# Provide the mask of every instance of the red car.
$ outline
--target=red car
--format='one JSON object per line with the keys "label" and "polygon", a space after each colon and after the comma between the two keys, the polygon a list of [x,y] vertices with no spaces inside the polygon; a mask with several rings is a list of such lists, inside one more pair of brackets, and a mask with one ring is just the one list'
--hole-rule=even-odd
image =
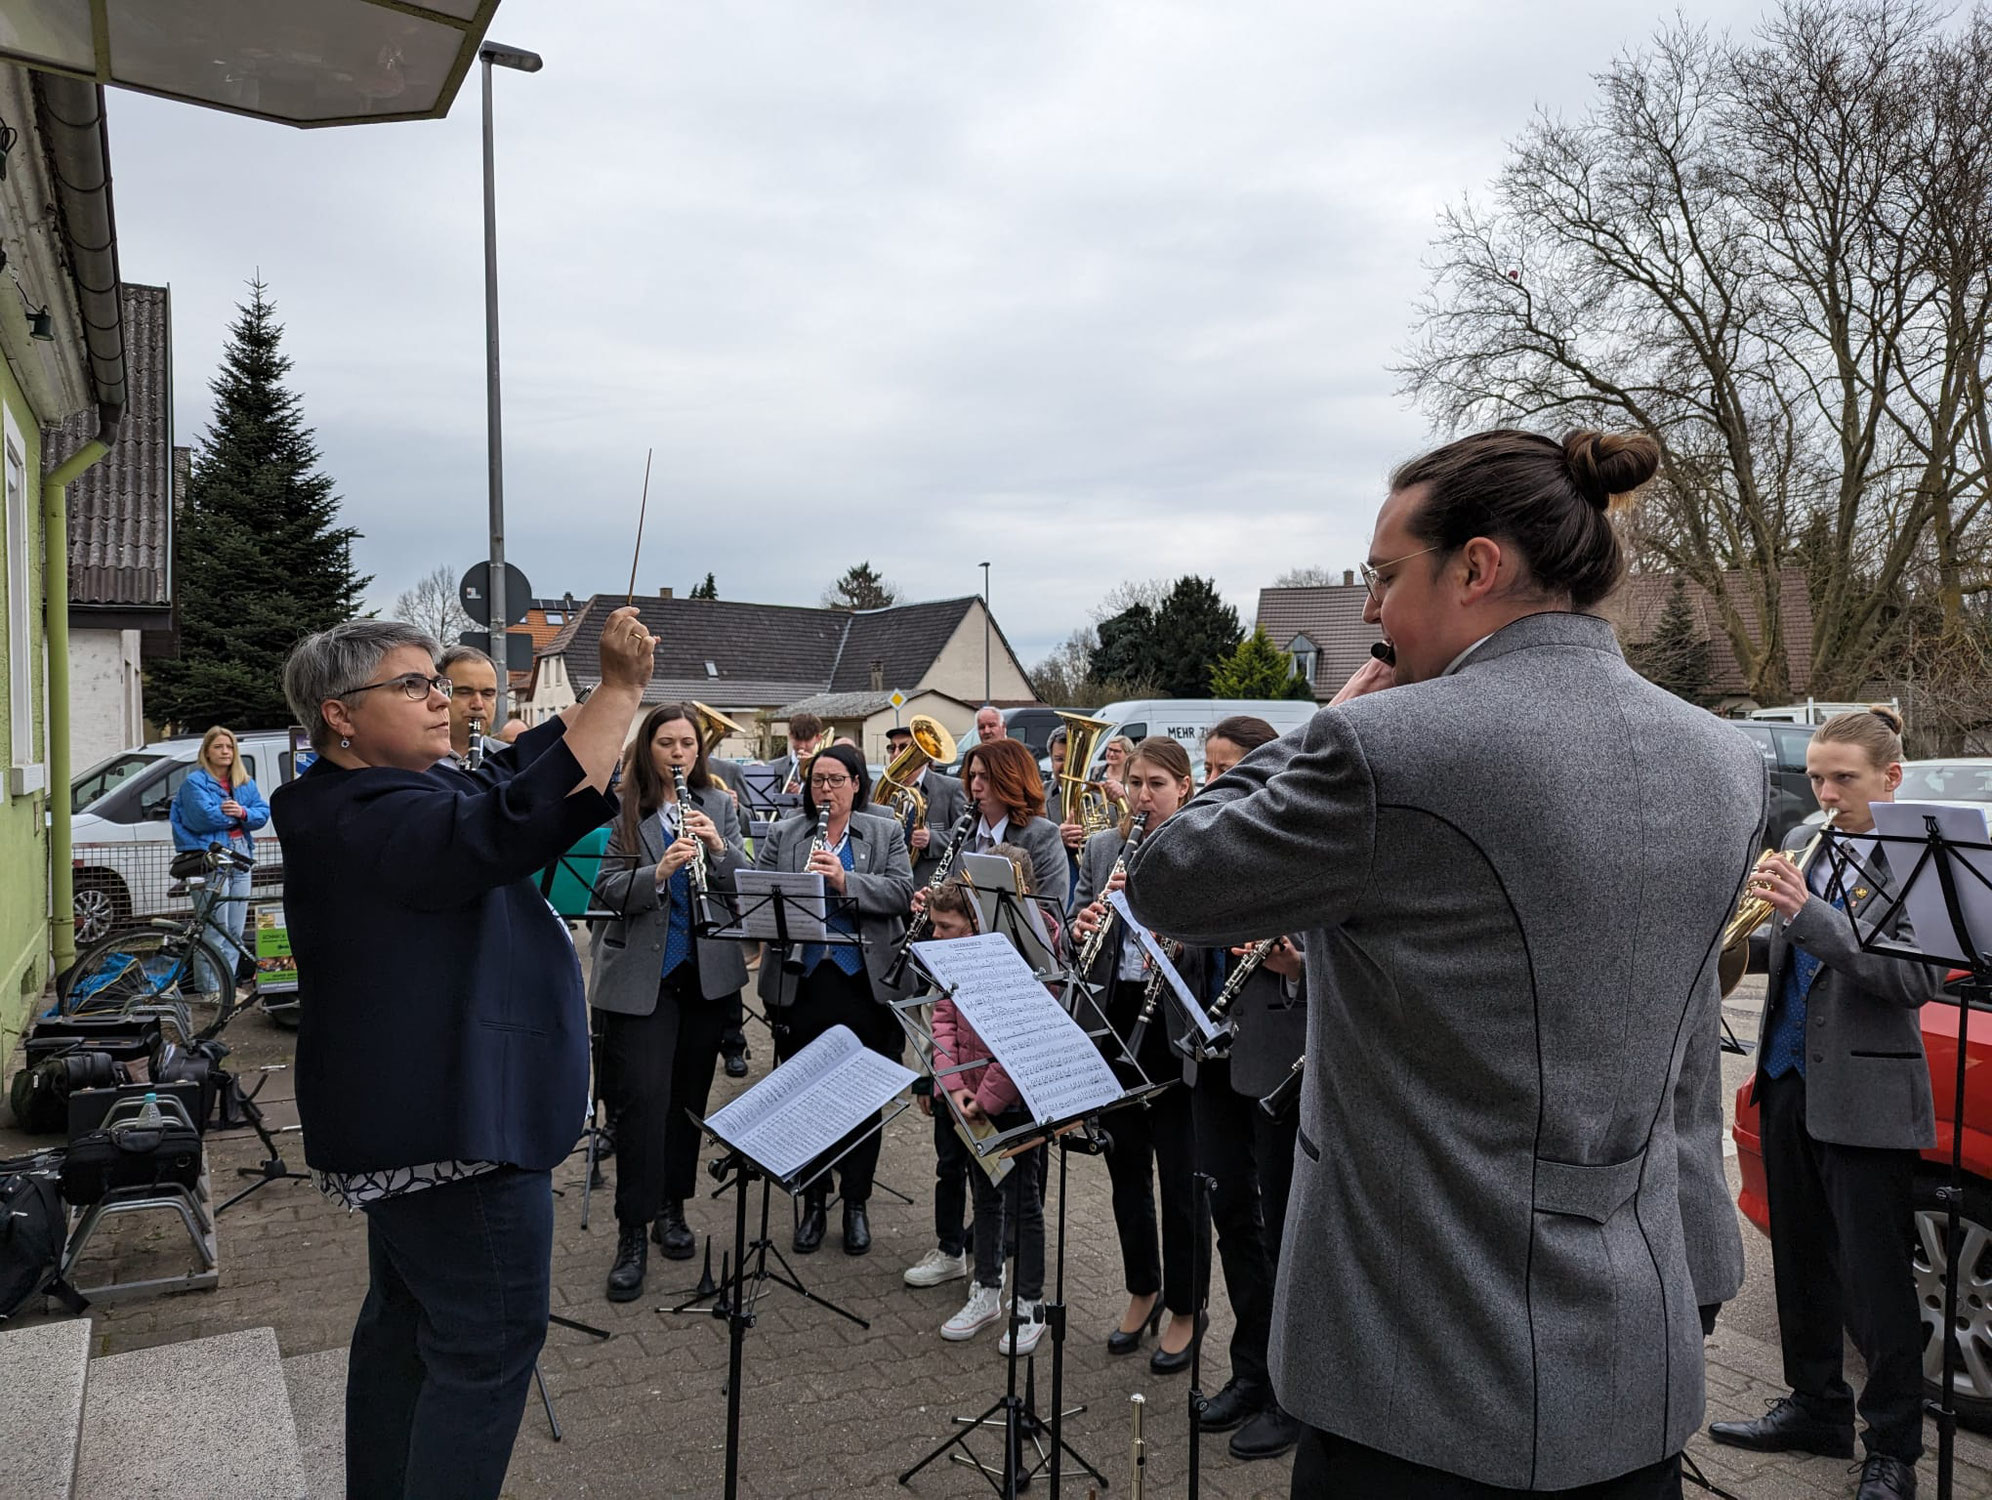
{"label": "red car", "polygon": [[[1963,1424],[1992,1432],[1992,1067],[1992,1012],[1976,1007],[1969,1027],[1963,1160],[1966,1182],[1962,1211],[1963,1244],[1958,1337],[1962,1360],[1956,1382],[1956,1405]],[[1945,1264],[1945,1212],[1936,1191],[1947,1182],[1952,1148],[1959,1012],[1956,1005],[1939,1002],[1922,1007],[1921,1028],[1933,1085],[1938,1144],[1924,1153],[1916,1185],[1916,1243],[1913,1262],[1925,1329],[1924,1377],[1929,1395],[1936,1396],[1941,1374],[1942,1346],[1936,1335],[1942,1320]],[[1754,1076],[1737,1090],[1734,1132],[1741,1178],[1738,1206],[1754,1226],[1767,1233],[1769,1220],[1757,1108],[1750,1099]],[[1953,971],[1946,985],[1953,1000],[1964,971]]]}

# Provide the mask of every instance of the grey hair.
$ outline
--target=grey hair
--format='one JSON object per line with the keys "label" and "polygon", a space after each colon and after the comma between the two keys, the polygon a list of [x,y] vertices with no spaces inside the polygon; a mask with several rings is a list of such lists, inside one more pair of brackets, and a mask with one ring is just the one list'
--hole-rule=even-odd
{"label": "grey hair", "polygon": [[448,675],[452,667],[463,661],[477,661],[491,667],[496,673],[496,663],[486,652],[468,645],[459,644],[448,647],[442,654],[438,667],[438,672],[443,675]]}
{"label": "grey hair", "polygon": [[438,641],[418,627],[404,622],[366,619],[345,622],[308,637],[292,649],[284,668],[284,692],[294,718],[307,728],[312,745],[323,749],[334,735],[322,712],[322,704],[367,683],[389,651],[410,646],[422,648],[433,662],[441,650]]}

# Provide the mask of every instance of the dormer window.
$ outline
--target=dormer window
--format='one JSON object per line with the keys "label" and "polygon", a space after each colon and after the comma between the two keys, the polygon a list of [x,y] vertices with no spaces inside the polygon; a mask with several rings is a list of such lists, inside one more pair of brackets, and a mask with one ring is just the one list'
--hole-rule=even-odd
{"label": "dormer window", "polygon": [[1297,670],[1312,687],[1316,682],[1319,657],[1319,649],[1313,641],[1303,633],[1293,638],[1287,648]]}

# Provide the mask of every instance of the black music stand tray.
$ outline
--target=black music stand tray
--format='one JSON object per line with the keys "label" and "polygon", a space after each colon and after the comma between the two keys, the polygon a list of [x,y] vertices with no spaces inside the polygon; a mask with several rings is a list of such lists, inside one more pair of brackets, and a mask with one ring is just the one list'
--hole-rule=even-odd
{"label": "black music stand tray", "polygon": [[[1992,844],[1955,840],[1939,830],[1937,816],[1925,814],[1922,837],[1873,833],[1877,847],[1917,851],[1907,874],[1872,907],[1875,935],[1863,937],[1855,924],[1855,937],[1864,951],[1909,962],[1967,969],[1968,977],[1958,985],[1958,1028],[1949,1181],[1939,1192],[1946,1219],[1944,1342],[1940,1396],[1925,1403],[1938,1428],[1937,1500],[1952,1500],[1958,1415],[1955,1406],[1955,1381],[1962,1354],[1955,1336],[1962,1229],[1960,1222],[1964,1185],[1962,1146],[1965,1129],[1969,1026],[1973,1008],[1992,1008],[1992,932],[1980,932],[1968,923],[1961,890],[1973,885],[1992,893],[1992,878],[1962,855],[1968,851],[1992,867]],[[1880,939],[1878,933],[1906,904],[1913,885],[1932,876],[1940,883],[1945,908],[1962,952],[1950,955]],[[1828,889],[1846,889],[1849,870],[1858,878],[1864,871],[1839,838],[1829,834],[1824,849],[1833,871]]]}

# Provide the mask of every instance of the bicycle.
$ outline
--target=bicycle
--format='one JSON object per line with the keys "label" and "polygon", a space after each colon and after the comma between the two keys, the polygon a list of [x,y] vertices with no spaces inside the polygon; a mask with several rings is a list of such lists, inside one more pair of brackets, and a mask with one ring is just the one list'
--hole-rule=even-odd
{"label": "bicycle", "polygon": [[[233,935],[208,925],[208,916],[222,897],[208,880],[218,870],[245,871],[254,867],[254,858],[214,843],[203,853],[203,872],[187,878],[195,893],[192,910],[184,920],[162,917],[110,934],[89,946],[57,981],[57,1013],[62,1016],[119,1014],[149,1011],[185,1014],[195,1007],[213,1007],[214,1020],[189,1040],[211,1039],[256,998],[254,987],[246,1000],[239,998],[235,977],[239,961],[251,959],[250,950]],[[233,952],[226,958],[216,939]]]}

